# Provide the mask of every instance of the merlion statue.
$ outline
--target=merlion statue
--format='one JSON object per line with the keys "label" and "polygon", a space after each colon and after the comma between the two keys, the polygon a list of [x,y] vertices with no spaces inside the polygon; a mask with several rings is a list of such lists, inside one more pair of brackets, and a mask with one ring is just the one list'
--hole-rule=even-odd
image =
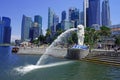
{"label": "merlion statue", "polygon": [[78,40],[78,45],[83,45],[84,43],[84,26],[82,25],[78,25],[77,28],[78,28],[77,32]]}

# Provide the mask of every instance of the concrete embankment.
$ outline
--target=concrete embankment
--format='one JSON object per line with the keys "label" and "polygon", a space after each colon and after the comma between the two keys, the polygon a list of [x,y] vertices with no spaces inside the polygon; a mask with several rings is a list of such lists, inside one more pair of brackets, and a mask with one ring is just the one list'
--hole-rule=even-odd
{"label": "concrete embankment", "polygon": [[[36,55],[34,54],[39,55],[40,55],[44,54],[47,48],[48,47],[32,47],[34,48],[29,47],[23,48],[25,47],[20,47],[18,52],[17,53],[17,54],[26,55],[24,54],[31,55]],[[55,47],[57,48],[51,48],[48,53],[50,54],[48,55],[59,57],[60,56],[61,57],[65,56],[67,52],[67,48],[59,48]]]}
{"label": "concrete embankment", "polygon": [[120,66],[120,52],[118,52],[120,51],[116,52],[113,50],[94,50],[90,53],[89,54],[89,55],[84,59],[83,60],[91,62],[99,63],[103,64],[107,64],[111,65]]}
{"label": "concrete embankment", "polygon": [[40,55],[44,54],[46,50],[47,47],[42,48],[38,47],[32,47],[34,48],[29,47],[23,48],[24,47],[20,47],[18,52],[17,53],[17,54],[21,54],[21,55],[25,54],[34,55],[32,54]]}

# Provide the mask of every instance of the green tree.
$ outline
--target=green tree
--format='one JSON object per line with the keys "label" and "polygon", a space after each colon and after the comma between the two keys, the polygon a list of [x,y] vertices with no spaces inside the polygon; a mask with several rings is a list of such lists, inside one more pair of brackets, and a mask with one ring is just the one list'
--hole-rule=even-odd
{"label": "green tree", "polygon": [[116,36],[115,39],[115,44],[118,46],[120,46],[120,35],[118,36]]}
{"label": "green tree", "polygon": [[[100,37],[99,41],[103,42],[105,42],[103,41],[108,42],[106,41],[108,37],[109,38],[111,34],[111,29],[105,26],[101,26],[103,27],[100,27],[100,29],[99,33]],[[106,46],[105,44],[104,46]]]}
{"label": "green tree", "polygon": [[78,41],[77,32],[73,32],[71,36],[72,36],[72,39],[74,43],[78,43]]}
{"label": "green tree", "polygon": [[73,44],[78,43],[78,39],[77,34],[76,32],[72,32],[70,36],[68,38],[68,42],[69,44]]}
{"label": "green tree", "polygon": [[46,32],[45,36],[45,40],[47,43],[51,43],[52,41],[51,37],[51,33],[50,29],[47,29]]}
{"label": "green tree", "polygon": [[97,42],[99,38],[99,34],[95,29],[88,27],[86,27],[85,32],[85,36],[84,43],[88,45],[89,45],[90,50],[90,52],[93,47],[94,47],[95,43],[97,43]]}
{"label": "green tree", "polygon": [[51,34],[51,32],[48,28],[46,31],[46,37],[50,36]]}
{"label": "green tree", "polygon": [[38,38],[38,41],[40,41],[40,43],[44,43],[45,40],[45,36],[44,35],[40,35]]}
{"label": "green tree", "polygon": [[73,44],[74,43],[71,36],[68,38],[68,44]]}
{"label": "green tree", "polygon": [[59,31],[58,29],[56,33],[57,35],[58,36],[63,32],[65,32],[61,29],[59,29]]}
{"label": "green tree", "polygon": [[101,26],[103,27],[100,27],[100,35],[104,37],[109,37],[111,33],[111,29],[105,26]]}
{"label": "green tree", "polygon": [[40,40],[36,39],[32,41],[32,43],[37,44],[40,42],[38,41]]}

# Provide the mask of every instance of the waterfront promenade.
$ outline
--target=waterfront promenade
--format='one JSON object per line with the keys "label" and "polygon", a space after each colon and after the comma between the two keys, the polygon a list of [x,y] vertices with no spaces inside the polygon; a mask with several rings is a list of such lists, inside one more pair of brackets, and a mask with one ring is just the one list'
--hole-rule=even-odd
{"label": "waterfront promenade", "polygon": [[[37,47],[38,46],[30,47],[19,47],[19,52],[18,50],[17,54],[22,55],[41,55],[45,53],[47,48],[49,47],[47,46],[43,46],[45,45],[41,46]],[[55,48],[51,48],[48,53],[50,54],[48,55],[59,57],[59,56],[64,57],[67,52],[67,48],[53,47]]]}
{"label": "waterfront promenade", "polygon": [[105,64],[111,65],[120,66],[120,51],[117,51],[117,52],[114,50],[108,50],[98,49],[94,49],[94,51],[93,49],[91,53],[89,53],[89,55],[84,59],[83,60],[96,63]]}
{"label": "waterfront promenade", "polygon": [[29,47],[19,47],[19,52],[18,50],[17,54],[26,55],[43,55],[41,54],[45,53],[47,47],[31,47],[33,48]]}

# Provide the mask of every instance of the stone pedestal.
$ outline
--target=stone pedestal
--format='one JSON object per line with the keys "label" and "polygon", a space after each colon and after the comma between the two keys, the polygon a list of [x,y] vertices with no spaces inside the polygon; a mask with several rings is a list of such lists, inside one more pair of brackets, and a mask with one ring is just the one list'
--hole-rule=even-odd
{"label": "stone pedestal", "polygon": [[79,60],[80,59],[84,58],[88,55],[89,51],[87,48],[87,50],[81,49],[69,48],[67,51],[67,53],[66,58],[71,59]]}

